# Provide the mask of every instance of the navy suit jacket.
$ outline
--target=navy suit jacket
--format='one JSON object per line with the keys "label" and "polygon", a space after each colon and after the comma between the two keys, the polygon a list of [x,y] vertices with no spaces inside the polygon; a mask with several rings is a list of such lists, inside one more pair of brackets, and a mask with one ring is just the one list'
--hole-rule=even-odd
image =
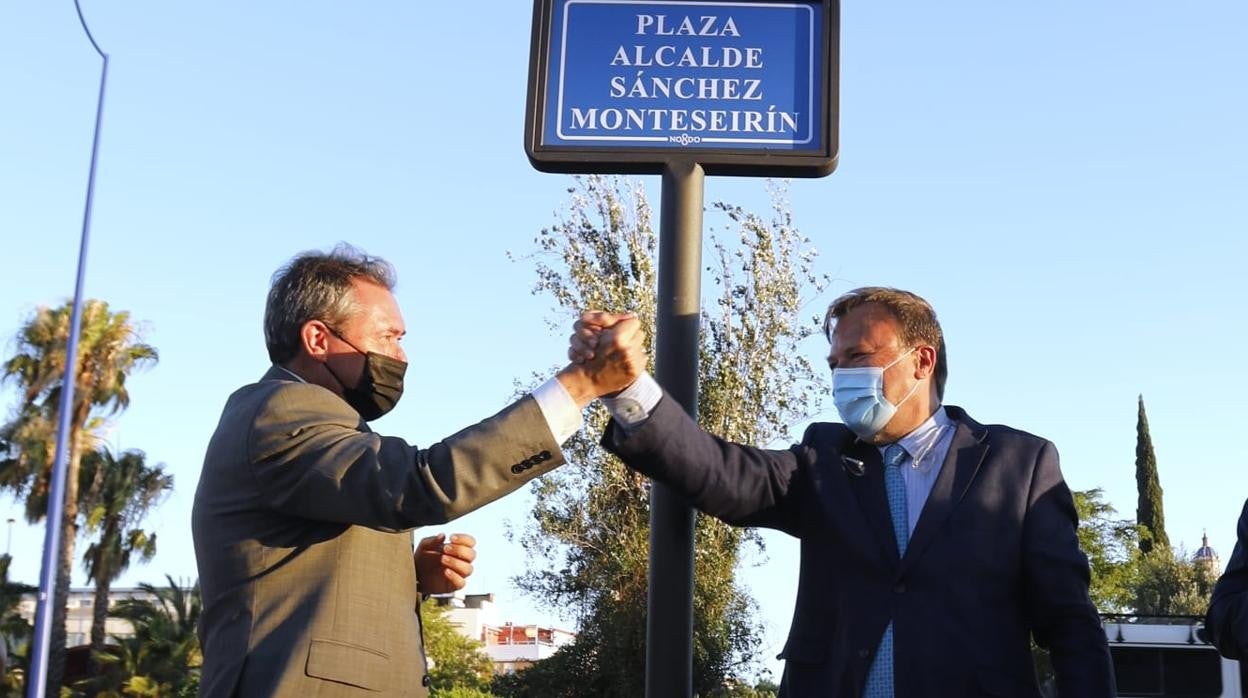
{"label": "navy suit jacket", "polygon": [[800,575],[793,621],[781,657],[787,661],[779,696],[861,696],[875,648],[890,620],[894,622],[896,698],[927,696],[1038,696],[1029,638],[1050,649],[1061,696],[1108,698],[1115,694],[1112,665],[1100,619],[1088,595],[1089,567],[1077,543],[1074,500],[1061,475],[1056,450],[1051,442],[1007,427],[980,425],[958,408],[945,408],[957,427],[950,450],[902,558],[893,535],[878,449],[857,439],[843,424],[814,423],[800,443],[787,450],[765,450],[730,443],[702,431],[674,400],[665,395],[649,419],[629,435],[613,421],[604,437],[604,445],[631,467],[688,495],[696,508],[734,525],[777,528],[801,540]]}
{"label": "navy suit jacket", "polygon": [[1248,662],[1248,501],[1246,501],[1238,525],[1238,539],[1227,568],[1214,588],[1206,623],[1214,642],[1225,657]]}

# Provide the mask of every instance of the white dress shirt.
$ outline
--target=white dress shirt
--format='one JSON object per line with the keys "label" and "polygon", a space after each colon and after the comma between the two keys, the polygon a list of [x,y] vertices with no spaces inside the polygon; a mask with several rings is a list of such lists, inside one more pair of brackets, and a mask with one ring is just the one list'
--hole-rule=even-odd
{"label": "white dress shirt", "polygon": [[[906,489],[909,533],[913,535],[916,524],[932,489],[950,448],[955,426],[943,407],[938,407],[926,421],[898,441],[909,456],[901,466]],[[881,457],[888,444],[880,447]]]}

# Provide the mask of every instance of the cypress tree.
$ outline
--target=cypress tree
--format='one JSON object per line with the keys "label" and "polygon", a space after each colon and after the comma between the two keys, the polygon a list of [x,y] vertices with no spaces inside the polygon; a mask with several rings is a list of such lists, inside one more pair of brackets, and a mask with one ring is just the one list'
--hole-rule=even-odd
{"label": "cypress tree", "polygon": [[1139,549],[1146,554],[1155,548],[1169,548],[1170,544],[1165,530],[1162,491],[1159,481],[1156,459],[1142,396],[1140,394],[1138,406],[1136,457],[1135,465],[1138,495],[1137,514],[1137,522],[1142,529],[1139,539]]}

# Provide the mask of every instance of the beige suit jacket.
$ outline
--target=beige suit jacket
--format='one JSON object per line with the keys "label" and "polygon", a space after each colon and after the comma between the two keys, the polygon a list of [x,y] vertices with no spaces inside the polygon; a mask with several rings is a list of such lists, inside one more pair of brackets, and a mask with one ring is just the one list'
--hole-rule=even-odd
{"label": "beige suit jacket", "polygon": [[230,395],[206,454],[192,513],[193,535],[204,605],[200,634],[204,657],[201,697],[271,697],[426,696],[428,680],[421,639],[411,528],[443,523],[492,501],[564,461],[537,403],[527,396],[494,416],[421,450],[400,439],[372,433],[354,410],[328,389],[296,381],[282,369],[273,368],[259,381]]}

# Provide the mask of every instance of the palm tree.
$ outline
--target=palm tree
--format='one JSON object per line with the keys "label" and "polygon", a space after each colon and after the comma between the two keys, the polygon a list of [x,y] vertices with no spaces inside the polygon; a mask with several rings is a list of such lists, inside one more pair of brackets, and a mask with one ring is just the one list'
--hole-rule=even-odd
{"label": "palm tree", "polygon": [[[154,348],[138,341],[138,334],[127,312],[111,312],[106,302],[90,299],[83,304],[73,399],[70,409],[66,487],[55,595],[63,602],[53,607],[46,693],[59,696],[64,671],[66,599],[72,571],[77,524],[79,468],[87,438],[102,415],[115,414],[129,405],[126,377],[135,369],[153,364],[158,357]],[[60,405],[61,386],[66,367],[72,308],[68,303],[58,308],[40,307],[15,336],[16,353],[4,363],[1,379],[18,384],[19,400],[14,419],[0,429],[0,486],[25,499],[25,518],[33,523],[46,516]]]}
{"label": "palm tree", "polygon": [[143,451],[127,450],[119,459],[106,449],[96,449],[84,454],[79,475],[80,511],[84,514],[86,531],[99,535],[87,550],[82,561],[89,578],[95,585],[91,639],[93,658],[103,649],[111,583],[127,569],[134,555],[146,563],[156,553],[156,533],[145,531],[139,527],[149,510],[172,490],[174,476],[165,473],[163,464],[148,467]]}
{"label": "palm tree", "polygon": [[156,599],[129,599],[121,601],[112,608],[111,616],[128,620],[134,628],[134,637],[128,640],[129,648],[124,648],[117,656],[134,656],[136,663],[127,670],[136,672],[125,678],[129,680],[141,678],[140,684],[167,687],[161,694],[172,692],[182,693],[197,681],[202,657],[196,629],[203,608],[198,583],[188,589],[179,585],[167,574],[168,587],[158,587],[143,583],[139,588]]}
{"label": "palm tree", "polygon": [[31,633],[30,624],[17,612],[17,607],[24,595],[35,591],[36,587],[10,581],[9,576],[10,554],[0,555],[0,632],[7,648],[8,659],[7,666],[0,673],[0,696],[19,695],[22,688],[22,679],[26,669],[24,648],[28,645]]}

